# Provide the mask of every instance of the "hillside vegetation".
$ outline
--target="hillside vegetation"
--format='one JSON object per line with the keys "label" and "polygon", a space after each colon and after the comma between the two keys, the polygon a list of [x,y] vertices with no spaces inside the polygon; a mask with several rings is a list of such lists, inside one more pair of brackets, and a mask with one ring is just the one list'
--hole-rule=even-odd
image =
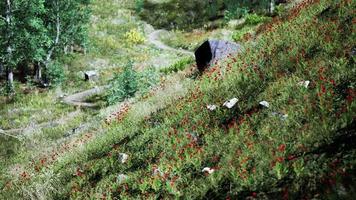
{"label": "hillside vegetation", "polygon": [[[132,105],[118,120],[105,126],[95,139],[85,144],[77,141],[79,148],[72,150],[53,162],[48,158],[31,162],[18,177],[6,183],[1,190],[0,198],[7,199],[23,198],[30,199],[216,199],[353,199],[355,192],[356,137],[355,116],[356,107],[355,31],[355,20],[354,11],[356,0],[306,0],[295,6],[286,17],[276,17],[261,27],[255,41],[247,36],[244,51],[212,66],[208,71],[192,83],[184,79],[188,92],[181,92],[174,98],[163,99],[151,94],[140,103]],[[222,104],[227,101],[236,97],[239,101],[229,109]],[[85,136],[90,139],[93,130]],[[214,110],[208,105],[217,105]]]}

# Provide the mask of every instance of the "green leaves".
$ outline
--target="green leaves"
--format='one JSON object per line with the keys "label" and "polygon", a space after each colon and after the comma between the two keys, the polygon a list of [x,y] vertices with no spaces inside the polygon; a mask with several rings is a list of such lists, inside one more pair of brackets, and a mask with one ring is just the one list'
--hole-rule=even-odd
{"label": "green leaves", "polygon": [[137,72],[133,69],[133,65],[131,61],[128,64],[124,66],[123,71],[121,74],[116,74],[112,80],[111,83],[111,87],[109,91],[107,96],[107,100],[108,104],[113,104],[119,101],[122,101],[127,98],[134,96],[136,92],[138,89],[137,76],[138,78]]}

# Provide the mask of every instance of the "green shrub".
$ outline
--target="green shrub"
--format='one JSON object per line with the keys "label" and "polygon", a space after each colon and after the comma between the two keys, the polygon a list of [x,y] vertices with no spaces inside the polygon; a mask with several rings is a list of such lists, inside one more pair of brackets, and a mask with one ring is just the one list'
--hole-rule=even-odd
{"label": "green shrub", "polygon": [[185,69],[187,65],[192,64],[194,61],[192,57],[186,57],[182,59],[175,63],[169,67],[161,69],[160,70],[161,73],[168,74],[175,72],[181,71]]}
{"label": "green shrub", "polygon": [[138,78],[138,86],[140,94],[146,94],[150,89],[151,88],[159,82],[160,77],[155,68],[151,67],[150,67],[139,73]]}
{"label": "green shrub", "polygon": [[135,9],[137,13],[141,12],[144,6],[144,0],[135,0]]}
{"label": "green shrub", "polygon": [[265,22],[271,19],[268,17],[259,15],[254,13],[255,14],[247,14],[246,17],[246,22],[244,22],[248,25],[254,25]]}
{"label": "green shrub", "polygon": [[243,39],[244,35],[252,31],[252,27],[246,26],[242,28],[243,29],[238,30],[233,33],[232,38],[235,42],[241,41]]}
{"label": "green shrub", "polygon": [[62,64],[57,61],[53,61],[44,72],[44,77],[46,77],[46,78],[52,87],[59,85],[65,81],[65,74]]}
{"label": "green shrub", "polygon": [[230,10],[230,9],[225,11],[224,14],[224,19],[227,21],[229,21],[233,19],[238,19],[244,17],[247,13],[248,15],[248,8],[244,8],[236,7],[235,8]]}
{"label": "green shrub", "polygon": [[137,78],[138,77],[137,72],[133,69],[133,65],[131,61],[128,64],[124,66],[123,71],[123,72],[119,74],[115,74],[113,79],[112,79],[110,84],[111,86],[109,90],[107,95],[106,100],[109,105],[111,105],[117,102],[122,101],[127,98],[134,96],[138,89],[138,85]]}

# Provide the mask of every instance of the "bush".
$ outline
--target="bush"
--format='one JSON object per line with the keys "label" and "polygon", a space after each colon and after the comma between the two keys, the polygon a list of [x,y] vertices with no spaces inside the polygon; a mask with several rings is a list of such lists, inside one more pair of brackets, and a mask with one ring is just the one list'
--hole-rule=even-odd
{"label": "bush", "polygon": [[139,91],[141,95],[146,94],[150,89],[151,88],[159,82],[160,77],[155,68],[151,67],[153,68],[148,68],[146,69],[138,75],[138,80],[139,78],[138,85]]}
{"label": "bush", "polygon": [[137,78],[138,77],[137,72],[133,69],[133,65],[131,61],[123,68],[123,72],[119,74],[115,74],[113,79],[112,79],[110,84],[111,86],[109,90],[107,95],[106,100],[109,105],[111,105],[117,102],[122,101],[127,98],[134,96],[138,89],[138,85]]}
{"label": "bush", "polygon": [[185,69],[187,65],[192,64],[194,61],[192,57],[186,57],[182,59],[175,63],[169,67],[161,69],[160,70],[161,73],[168,74],[175,72],[181,71]]}
{"label": "bush", "polygon": [[261,16],[257,14],[253,13],[255,14],[247,14],[246,17],[246,22],[244,22],[248,25],[254,25],[265,22],[271,19],[269,17]]}
{"label": "bush", "polygon": [[144,0],[135,0],[135,9],[137,13],[141,12],[144,6]]}
{"label": "bush", "polygon": [[234,32],[232,36],[232,39],[236,42],[243,40],[243,38],[246,34],[251,32],[253,28],[248,26],[246,26],[241,29]]}
{"label": "bush", "polygon": [[224,19],[227,21],[229,21],[233,19],[238,19],[244,17],[247,13],[248,15],[248,8],[243,8],[235,7],[235,8],[230,10],[226,10],[224,13]]}
{"label": "bush", "polygon": [[65,73],[62,65],[57,61],[53,61],[44,72],[44,76],[48,82],[49,84],[50,82],[51,87],[57,86],[64,82],[65,80]]}
{"label": "bush", "polygon": [[124,34],[126,35],[125,36],[126,40],[130,43],[136,44],[140,44],[144,43],[145,39],[143,35],[136,29],[133,29],[131,30]]}

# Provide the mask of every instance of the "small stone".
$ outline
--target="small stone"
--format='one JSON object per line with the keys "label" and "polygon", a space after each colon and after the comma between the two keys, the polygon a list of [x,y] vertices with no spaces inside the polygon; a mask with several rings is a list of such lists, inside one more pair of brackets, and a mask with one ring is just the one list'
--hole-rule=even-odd
{"label": "small stone", "polygon": [[265,107],[268,108],[269,108],[270,105],[269,104],[267,101],[262,101],[258,103],[260,104],[260,105]]}
{"label": "small stone", "polygon": [[309,88],[308,87],[310,83],[310,81],[306,80],[308,81],[302,81],[297,84],[300,86],[304,86],[305,88]]}
{"label": "small stone", "polygon": [[124,153],[119,153],[119,161],[122,163],[126,163],[128,159],[128,155]]}
{"label": "small stone", "polygon": [[83,74],[85,75],[85,80],[88,81],[93,81],[98,79],[98,73],[95,71],[87,71]]}
{"label": "small stone", "polygon": [[207,108],[211,111],[212,111],[216,110],[217,106],[215,105],[208,105]]}
{"label": "small stone", "polygon": [[225,102],[223,105],[224,106],[230,109],[235,106],[235,105],[238,101],[238,99],[236,98],[232,98],[234,99],[231,99]]}
{"label": "small stone", "polygon": [[117,178],[118,182],[121,183],[127,180],[128,178],[128,176],[123,174],[119,174]]}
{"label": "small stone", "polygon": [[209,167],[204,167],[206,168],[203,168],[202,172],[207,172],[208,174],[212,174],[215,170]]}

